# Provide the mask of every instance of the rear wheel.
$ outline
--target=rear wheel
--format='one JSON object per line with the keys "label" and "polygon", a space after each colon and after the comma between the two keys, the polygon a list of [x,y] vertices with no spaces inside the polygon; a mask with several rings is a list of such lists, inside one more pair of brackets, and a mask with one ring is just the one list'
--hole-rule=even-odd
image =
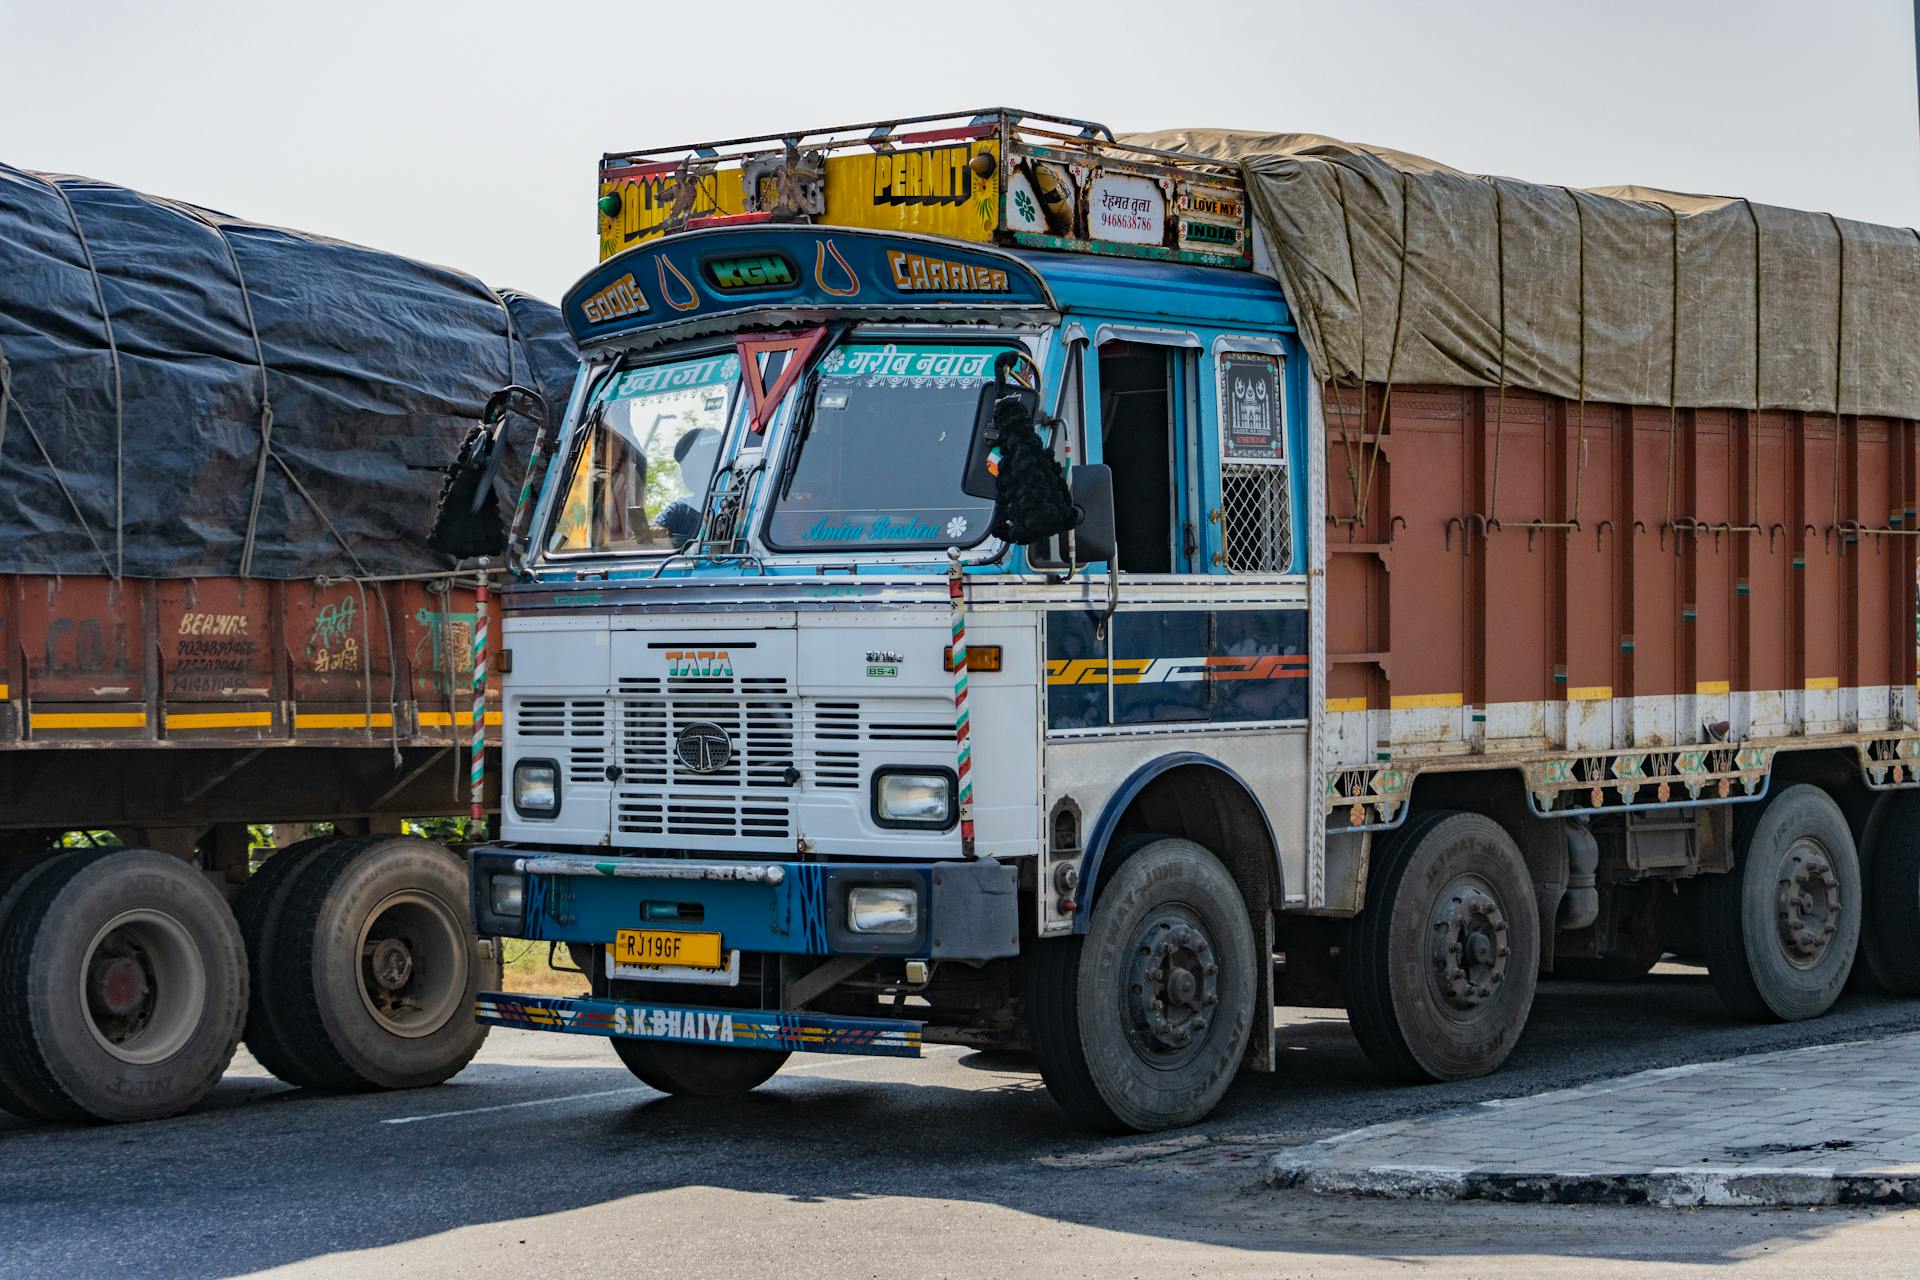
{"label": "rear wheel", "polygon": [[716,1097],[747,1093],[772,1078],[791,1056],[787,1051],[720,1047],[615,1038],[611,1042],[617,1054],[633,1075],[652,1088],[677,1096]]}
{"label": "rear wheel", "polygon": [[1833,799],[1817,787],[1800,783],[1740,815],[1735,831],[1736,865],[1728,874],[1706,877],[1701,886],[1701,929],[1710,977],[1724,1002],[1739,1016],[1757,1020],[1799,1020],[1823,1015],[1838,998],[1852,969],[1862,925],[1863,886],[1856,850],[1846,818]]}
{"label": "rear wheel", "polygon": [[1037,943],[1027,963],[1029,1021],[1033,1048],[1049,1092],[1077,1124],[1100,1131],[1153,1131],[1195,1123],[1214,1109],[1237,1073],[1251,1032],[1256,954],[1244,900],[1231,876],[1210,852],[1189,840],[1162,837],[1143,840],[1102,885],[1085,936]]}
{"label": "rear wheel", "polygon": [[[37,880],[49,871],[58,859],[59,851],[53,849],[43,856],[17,855],[9,858],[0,882],[0,941],[13,935],[10,920],[14,907]],[[9,1055],[0,1052],[0,1109],[27,1119],[57,1119],[68,1113],[64,1110],[50,1111],[34,1105],[29,1099],[31,1091],[22,1081],[19,1072],[9,1064]],[[85,857],[81,852],[63,855],[69,857]]]}
{"label": "rear wheel", "polygon": [[191,864],[153,850],[123,849],[106,854],[58,857],[27,886],[12,911],[0,950],[0,1049],[8,1079],[31,1110],[44,1118],[139,1120],[173,1115],[197,1102],[219,1079],[236,1048],[247,999],[246,953],[226,901]]}
{"label": "rear wheel", "polygon": [[337,842],[315,851],[305,866],[291,870],[269,964],[276,999],[287,1006],[277,1030],[292,1061],[322,1087],[401,1089],[440,1083],[462,1069],[478,1051],[488,1031],[472,1017],[476,994],[499,985],[499,961],[492,948],[469,933],[466,865],[443,846],[410,837],[370,837]]}
{"label": "rear wheel", "polygon": [[1347,955],[1350,1023],[1365,1053],[1384,1073],[1409,1080],[1457,1080],[1488,1074],[1506,1061],[1526,1024],[1535,990],[1540,951],[1538,914],[1530,876],[1514,841],[1496,822],[1476,814],[1438,810],[1414,817],[1389,847],[1369,886],[1367,906],[1353,923]]}
{"label": "rear wheel", "polygon": [[235,905],[252,977],[243,1041],[254,1058],[277,1078],[299,1087],[321,1087],[329,1083],[323,1074],[298,1054],[292,1043],[290,990],[286,988],[290,970],[297,974],[306,970],[298,957],[288,956],[282,937],[286,903],[297,880],[326,849],[338,854],[353,838],[323,837],[298,842],[273,854],[247,882]]}
{"label": "rear wheel", "polygon": [[1920,996],[1920,793],[1898,792],[1882,796],[1866,829],[1865,842],[1872,851],[1863,875],[1869,889],[1854,979],[1873,990],[1901,996]]}

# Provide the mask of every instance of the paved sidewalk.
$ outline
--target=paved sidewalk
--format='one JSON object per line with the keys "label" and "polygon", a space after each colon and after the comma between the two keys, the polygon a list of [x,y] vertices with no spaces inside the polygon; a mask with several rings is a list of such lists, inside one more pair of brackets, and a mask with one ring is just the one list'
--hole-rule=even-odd
{"label": "paved sidewalk", "polygon": [[1827,1045],[1650,1071],[1588,1086],[1477,1106],[1346,1133],[1274,1156],[1269,1179],[1276,1186],[1400,1198],[1693,1205],[1920,1204],[1920,1032],[1882,1039]]}

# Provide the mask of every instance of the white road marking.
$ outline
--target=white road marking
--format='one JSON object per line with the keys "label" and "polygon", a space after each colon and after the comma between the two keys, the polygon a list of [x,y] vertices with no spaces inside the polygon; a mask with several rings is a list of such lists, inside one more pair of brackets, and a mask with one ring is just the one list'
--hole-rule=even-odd
{"label": "white road marking", "polygon": [[459,1117],[543,1105],[612,1096],[637,1092],[651,1092],[645,1086],[637,1085],[622,1088],[536,1099],[464,1109],[393,1118],[382,1119],[379,1123],[386,1125],[401,1125],[430,1120]]}
{"label": "white road marking", "polygon": [[[643,1084],[612,1089],[526,1100],[517,1102],[383,1119],[378,1122],[384,1125],[401,1125],[437,1119],[454,1118],[521,1108],[592,1099],[641,1092],[654,1092]],[[813,1072],[838,1068],[843,1070],[885,1059],[849,1056],[848,1060],[805,1063],[783,1068],[781,1075],[789,1075],[800,1072]]]}

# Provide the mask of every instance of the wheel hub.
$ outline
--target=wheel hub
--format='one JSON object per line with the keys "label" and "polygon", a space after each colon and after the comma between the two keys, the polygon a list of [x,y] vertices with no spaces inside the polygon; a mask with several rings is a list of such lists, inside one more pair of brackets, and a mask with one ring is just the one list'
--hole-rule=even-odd
{"label": "wheel hub", "polygon": [[1431,962],[1445,1001],[1456,1010],[1472,1011],[1493,998],[1506,977],[1510,953],[1510,924],[1497,899],[1481,885],[1458,882],[1439,895],[1430,918]]}
{"label": "wheel hub", "polygon": [[432,1035],[457,1015],[468,979],[466,927],[443,902],[431,895],[411,888],[389,896],[369,912],[360,929],[358,987],[363,1006],[383,1030],[409,1039]]}
{"label": "wheel hub", "polygon": [[413,968],[412,952],[404,940],[396,938],[379,939],[371,948],[368,959],[369,975],[376,985],[388,992],[398,992],[404,988],[411,976]]}
{"label": "wheel hub", "polygon": [[1800,968],[1812,968],[1820,962],[1838,929],[1842,906],[1838,878],[1827,850],[1810,840],[1802,840],[1788,850],[1778,884],[1776,922],[1778,936],[1789,961]]}
{"label": "wheel hub", "polygon": [[1202,1042],[1218,1001],[1218,958],[1213,943],[1204,928],[1182,912],[1149,918],[1138,935],[1133,950],[1127,990],[1127,1010],[1138,1040],[1155,1053],[1178,1054]]}

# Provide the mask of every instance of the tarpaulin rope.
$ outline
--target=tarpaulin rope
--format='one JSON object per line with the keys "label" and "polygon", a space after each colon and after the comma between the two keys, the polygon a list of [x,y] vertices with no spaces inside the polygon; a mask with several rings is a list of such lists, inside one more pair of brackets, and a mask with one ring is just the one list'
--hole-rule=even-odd
{"label": "tarpaulin rope", "polygon": [[347,541],[339,532],[327,515],[300,481],[284,458],[277,450],[271,454],[272,459],[319,519],[354,565],[357,572],[356,577],[368,577],[364,566]]}
{"label": "tarpaulin rope", "polygon": [[1378,418],[1366,467],[1362,480],[1360,509],[1357,513],[1357,523],[1364,525],[1370,503],[1373,481],[1388,422],[1394,381],[1400,349],[1405,307],[1407,270],[1410,250],[1411,192],[1408,176],[1403,171],[1400,175],[1402,197],[1398,276],[1393,333]]}
{"label": "tarpaulin rope", "polygon": [[[1669,422],[1666,487],[1666,528],[1674,528],[1674,509],[1677,461],[1677,382],[1679,351],[1678,311],[1680,292],[1680,219],[1678,210],[1670,207],[1671,237],[1671,254],[1669,398]],[[1680,550],[1677,538],[1674,550]]]}
{"label": "tarpaulin rope", "polygon": [[[1373,481],[1387,424],[1404,320],[1409,243],[1411,186],[1403,171],[1400,177],[1401,199],[1398,275],[1393,333],[1377,423],[1362,475],[1355,492],[1355,512],[1351,522],[1356,526],[1364,526],[1367,519]],[[1334,167],[1352,270],[1357,313],[1361,305],[1360,267],[1354,252],[1350,210],[1344,186],[1339,180],[1339,173],[1345,166],[1333,161],[1323,161]],[[1368,375],[1365,348],[1365,326],[1361,323],[1360,377],[1362,392],[1362,431],[1365,431],[1365,388]]]}
{"label": "tarpaulin rope", "polygon": [[1498,185],[1490,183],[1494,197],[1496,252],[1496,275],[1498,326],[1498,381],[1491,475],[1487,515],[1485,527],[1490,532],[1499,528],[1497,509],[1501,471],[1504,420],[1504,403],[1507,386],[1507,360],[1508,342],[1506,306],[1503,203]]}
{"label": "tarpaulin rope", "polygon": [[1826,216],[1833,228],[1837,244],[1836,336],[1834,363],[1834,451],[1832,485],[1832,525],[1837,528],[1840,522],[1840,504],[1842,456],[1842,391],[1844,360],[1846,293],[1846,238],[1836,217],[1830,213]]}
{"label": "tarpaulin rope", "polygon": [[4,350],[0,348],[0,459],[4,459],[4,447],[6,435],[8,412],[11,400],[12,369],[4,354]]}
{"label": "tarpaulin rope", "polygon": [[[1343,178],[1345,166],[1329,162],[1340,203],[1343,227],[1354,285],[1355,313],[1359,344],[1359,389],[1360,393],[1359,430],[1364,435],[1366,424],[1366,395],[1367,375],[1364,297],[1349,205]],[[1340,408],[1339,432],[1343,447],[1350,490],[1351,507],[1357,525],[1362,515],[1358,446],[1348,435],[1346,429],[1347,409],[1343,398]],[[1328,373],[1330,384],[1334,376],[1330,359]]]}
{"label": "tarpaulin rope", "polygon": [[1587,398],[1587,305],[1586,228],[1584,207],[1574,189],[1562,187],[1574,204],[1577,226],[1576,267],[1577,275],[1578,351],[1578,393],[1576,419],[1575,463],[1574,488],[1570,523],[1577,527],[1580,521],[1585,461],[1584,438],[1585,413]]}
{"label": "tarpaulin rope", "polygon": [[94,533],[58,466],[53,460],[24,405],[13,399],[10,386],[6,396],[14,405],[21,424],[27,431],[61,493],[110,577],[114,575],[114,564]]}
{"label": "tarpaulin rope", "polygon": [[58,182],[40,177],[44,184],[58,195],[66,209],[87,267],[100,311],[111,360],[113,378],[116,434],[115,439],[115,511],[114,554],[108,572],[116,581],[121,577],[124,567],[124,401],[119,354],[115,333],[104,295],[103,284],[73,203]]}
{"label": "tarpaulin rope", "polygon": [[226,251],[236,279],[260,378],[260,442],[243,542],[239,574],[243,577],[250,577],[268,460],[272,447],[273,412],[270,397],[268,365],[251,301],[250,290],[235,247],[223,228],[196,210],[189,210],[192,216],[213,231]]}

